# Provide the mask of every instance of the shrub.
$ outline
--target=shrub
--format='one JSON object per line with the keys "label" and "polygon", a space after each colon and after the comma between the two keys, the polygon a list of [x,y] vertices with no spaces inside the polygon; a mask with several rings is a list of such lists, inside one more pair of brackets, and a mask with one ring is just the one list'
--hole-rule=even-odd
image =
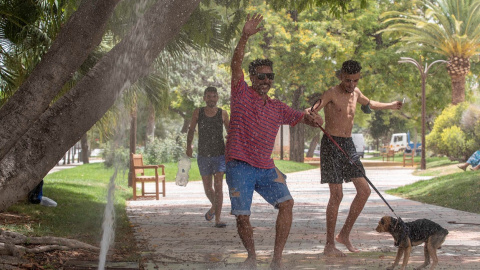
{"label": "shrub", "polygon": [[466,142],[464,133],[458,126],[454,125],[454,126],[444,129],[441,135],[441,140],[439,143],[446,153],[454,159],[463,156],[465,152],[465,142]]}
{"label": "shrub", "polygon": [[144,151],[143,156],[145,164],[159,164],[171,162],[178,162],[181,156],[185,153],[186,149],[186,135],[178,132],[174,132],[167,135],[167,137],[163,139],[159,139],[155,138],[147,147]]}
{"label": "shrub", "polygon": [[464,160],[474,152],[480,148],[480,109],[476,106],[465,102],[457,105],[453,105],[448,107],[439,115],[435,121],[433,129],[426,137],[426,145],[428,149],[436,154],[448,156],[451,160]]}
{"label": "shrub", "polygon": [[126,168],[130,167],[129,166],[130,159],[129,154],[129,149],[122,146],[115,146],[115,144],[110,142],[107,142],[104,146],[104,150],[101,154],[102,158],[106,161],[104,163],[107,168],[111,167],[115,164],[117,164],[121,167]]}

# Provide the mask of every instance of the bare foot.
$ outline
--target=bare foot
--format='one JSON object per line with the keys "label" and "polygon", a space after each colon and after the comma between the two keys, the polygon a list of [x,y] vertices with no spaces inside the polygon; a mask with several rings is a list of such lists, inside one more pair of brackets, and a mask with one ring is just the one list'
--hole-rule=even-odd
{"label": "bare foot", "polygon": [[464,167],[460,165],[457,166],[457,167],[465,171],[466,171],[466,167]]}
{"label": "bare foot", "polygon": [[326,245],[324,249],[324,255],[328,257],[345,257],[346,255],[335,247],[334,245]]}
{"label": "bare foot", "polygon": [[343,238],[339,235],[337,235],[336,240],[338,242],[345,245],[350,252],[358,252],[361,250],[356,249],[352,244],[348,238],[346,239]]}
{"label": "bare foot", "polygon": [[283,267],[283,263],[280,261],[273,261],[273,259],[270,265],[270,268],[268,269],[275,270],[280,270],[284,269]]}
{"label": "bare foot", "polygon": [[244,262],[239,265],[239,269],[246,270],[256,270],[257,268],[256,262],[256,258],[254,257],[247,257],[247,258]]}

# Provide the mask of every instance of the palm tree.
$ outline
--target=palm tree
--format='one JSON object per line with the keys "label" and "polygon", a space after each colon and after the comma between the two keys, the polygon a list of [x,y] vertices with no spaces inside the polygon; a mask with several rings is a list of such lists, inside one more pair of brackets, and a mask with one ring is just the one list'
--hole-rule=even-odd
{"label": "palm tree", "polygon": [[44,0],[36,1],[0,0],[0,83],[1,87],[0,94],[0,106],[8,100],[29,75],[35,66],[40,62],[42,57],[51,45],[54,38],[57,36],[63,22],[64,24],[78,4],[74,0],[61,2]]}
{"label": "palm tree", "polygon": [[447,68],[452,84],[452,104],[457,104],[465,100],[465,78],[470,70],[470,58],[474,55],[479,53],[480,49],[480,28],[477,27],[480,23],[480,0],[424,0],[422,3],[425,8],[414,11],[412,13],[394,12],[385,12],[381,17],[388,17],[383,23],[394,22],[383,31],[395,31],[407,34],[403,38],[409,45],[443,55],[447,57],[449,61]]}

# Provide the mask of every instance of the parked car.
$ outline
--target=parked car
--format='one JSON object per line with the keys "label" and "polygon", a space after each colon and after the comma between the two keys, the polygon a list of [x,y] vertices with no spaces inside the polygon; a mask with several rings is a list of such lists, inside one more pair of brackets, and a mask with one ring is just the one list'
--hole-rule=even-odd
{"label": "parked car", "polygon": [[357,154],[362,158],[364,158],[365,144],[363,134],[352,134],[352,137],[354,144],[355,145]]}

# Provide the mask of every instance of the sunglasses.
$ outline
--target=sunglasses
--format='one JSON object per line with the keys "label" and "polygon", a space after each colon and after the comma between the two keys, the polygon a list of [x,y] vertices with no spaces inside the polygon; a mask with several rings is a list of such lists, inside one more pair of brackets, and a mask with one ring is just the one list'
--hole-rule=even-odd
{"label": "sunglasses", "polygon": [[274,80],[275,73],[257,73],[257,78],[260,80],[265,80],[266,76],[269,80]]}

